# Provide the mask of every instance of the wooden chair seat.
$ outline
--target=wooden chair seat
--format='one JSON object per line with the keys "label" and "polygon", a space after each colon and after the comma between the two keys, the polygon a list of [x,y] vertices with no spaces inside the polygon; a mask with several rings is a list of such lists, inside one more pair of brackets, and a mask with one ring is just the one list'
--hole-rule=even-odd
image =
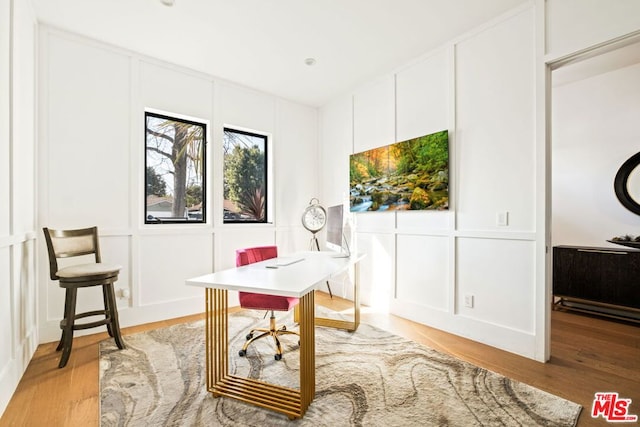
{"label": "wooden chair seat", "polygon": [[57,275],[60,279],[68,280],[76,278],[82,278],[87,279],[97,277],[109,277],[115,275],[117,276],[122,267],[118,265],[99,263],[92,263],[90,264],[81,264],[68,267],[58,270]]}

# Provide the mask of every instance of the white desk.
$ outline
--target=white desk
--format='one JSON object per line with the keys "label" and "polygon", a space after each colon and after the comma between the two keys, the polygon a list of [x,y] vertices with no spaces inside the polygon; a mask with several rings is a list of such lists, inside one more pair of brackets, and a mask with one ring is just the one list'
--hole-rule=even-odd
{"label": "white desk", "polygon": [[[274,264],[274,259],[221,271],[187,280],[187,285],[205,287],[206,323],[205,329],[206,343],[207,388],[215,397],[227,396],[286,414],[292,419],[302,418],[315,395],[315,343],[314,324],[355,330],[359,323],[359,262],[364,256],[360,254],[345,258],[337,258],[326,252],[302,252],[292,255],[303,257],[303,261],[276,268],[266,268]],[[300,389],[298,390],[229,374],[228,323],[228,290],[296,297],[301,298],[296,310],[296,319],[299,323],[300,341]],[[315,318],[315,307],[314,292],[315,286],[354,265],[354,322],[348,322],[330,319]]]}

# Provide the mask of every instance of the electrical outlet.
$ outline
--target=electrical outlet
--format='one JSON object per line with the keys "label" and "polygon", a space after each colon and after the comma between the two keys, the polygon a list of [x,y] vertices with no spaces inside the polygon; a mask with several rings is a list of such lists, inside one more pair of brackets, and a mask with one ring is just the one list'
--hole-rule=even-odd
{"label": "electrical outlet", "polygon": [[474,304],[474,296],[470,294],[468,294],[464,296],[464,306],[468,308],[473,308]]}

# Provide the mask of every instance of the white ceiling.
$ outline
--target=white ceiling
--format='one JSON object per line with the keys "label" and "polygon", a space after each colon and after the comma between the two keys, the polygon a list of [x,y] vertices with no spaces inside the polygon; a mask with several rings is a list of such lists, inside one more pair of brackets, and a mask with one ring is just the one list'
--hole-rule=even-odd
{"label": "white ceiling", "polygon": [[[382,75],[435,48],[463,33],[529,0],[187,0],[176,0],[173,7],[164,6],[160,0],[32,0],[39,20],[51,25],[232,81],[311,106],[318,106],[370,79]],[[303,62],[308,56],[316,59],[316,65],[309,67]]]}

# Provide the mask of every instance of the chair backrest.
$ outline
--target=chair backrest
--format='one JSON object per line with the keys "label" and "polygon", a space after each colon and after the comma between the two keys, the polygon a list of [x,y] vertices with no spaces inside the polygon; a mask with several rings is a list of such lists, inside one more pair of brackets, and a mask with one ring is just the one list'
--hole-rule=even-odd
{"label": "chair backrest", "polygon": [[50,272],[50,276],[52,280],[58,280],[57,272],[58,270],[57,258],[68,258],[87,255],[94,254],[96,264],[101,262],[98,239],[98,232],[97,227],[93,227],[81,229],[65,230],[53,230],[45,227],[43,228],[49,256]]}
{"label": "chair backrest", "polygon": [[258,247],[254,247],[241,249],[236,250],[236,266],[241,266],[250,264],[278,257],[277,256],[277,246],[262,246]]}

